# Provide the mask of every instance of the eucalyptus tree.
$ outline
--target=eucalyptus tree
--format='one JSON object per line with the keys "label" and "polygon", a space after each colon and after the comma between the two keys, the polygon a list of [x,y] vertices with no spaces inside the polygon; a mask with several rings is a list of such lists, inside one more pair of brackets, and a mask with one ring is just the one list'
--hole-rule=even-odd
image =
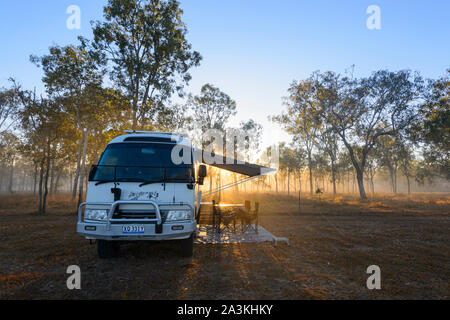
{"label": "eucalyptus tree", "polygon": [[285,131],[293,135],[293,141],[303,146],[306,151],[309,171],[310,189],[310,194],[313,195],[313,154],[316,144],[316,138],[319,132],[320,127],[320,123],[315,113],[317,101],[316,94],[316,84],[312,76],[306,80],[298,82],[294,81],[288,90],[289,94],[284,103],[287,109],[280,115],[272,117],[272,121],[281,124]]}
{"label": "eucalyptus tree", "polygon": [[[313,155],[313,162],[312,162],[314,173],[315,186],[316,192],[318,188],[319,189],[323,192],[325,191],[326,187],[326,178],[330,170],[329,166],[328,155],[324,152],[318,152]],[[322,188],[320,188],[320,179],[322,183]]]}
{"label": "eucalyptus tree", "polygon": [[38,211],[41,215],[46,212],[46,204],[49,191],[48,184],[49,180],[51,161],[58,155],[56,147],[63,134],[62,134],[64,126],[65,116],[58,104],[53,100],[41,98],[37,99],[34,93],[27,91],[21,91],[20,95],[23,107],[19,115],[21,128],[23,132],[25,142],[33,151],[33,156],[36,157],[35,162],[39,161],[39,184]]}
{"label": "eucalyptus tree", "polygon": [[[283,142],[279,144],[277,148],[272,147],[268,147],[263,151],[260,160],[261,158],[261,164],[265,166],[270,167],[274,165],[273,160],[274,155],[275,151],[279,155],[278,151],[286,144]],[[275,174],[272,175],[274,179],[275,183],[275,190],[278,195],[279,190],[279,186],[278,181],[280,167],[279,166],[279,157],[277,160],[277,166]],[[269,187],[272,188],[272,184],[269,184]]]}
{"label": "eucalyptus tree", "polygon": [[260,153],[260,147],[262,131],[263,128],[261,124],[258,123],[252,119],[248,119],[250,120],[240,122],[239,127],[240,132],[244,135],[244,147],[246,155],[243,160],[251,161],[255,161],[257,159],[253,159]]}
{"label": "eucalyptus tree", "polygon": [[325,122],[321,122],[319,131],[316,135],[316,146],[319,151],[321,151],[327,155],[330,161],[330,166],[329,166],[331,174],[331,180],[333,187],[333,196],[335,196],[337,192],[336,183],[336,178],[337,172],[336,164],[339,151],[339,138],[334,132],[331,126],[330,126]]}
{"label": "eucalyptus tree", "polygon": [[201,134],[210,129],[214,129],[222,131],[225,131],[227,123],[231,117],[236,115],[236,102],[227,94],[208,82],[207,84],[203,85],[199,95],[195,95],[189,94],[186,105],[191,112],[193,124],[195,125],[195,129],[201,130]]}
{"label": "eucalyptus tree", "polygon": [[417,179],[421,184],[426,180],[431,181],[436,177],[450,180],[450,84],[450,69],[448,69],[445,76],[430,82],[424,97],[424,102],[420,110],[420,117],[421,121],[418,122],[418,142],[423,142],[423,159],[421,168],[418,173]]}
{"label": "eucalyptus tree", "polygon": [[154,106],[155,111],[148,119],[150,124],[146,128],[157,131],[161,131],[176,132],[183,129],[190,123],[191,119],[189,116],[186,116],[188,109],[185,104],[176,104],[170,102],[166,103],[159,103]]}
{"label": "eucalyptus tree", "polygon": [[399,168],[401,154],[400,153],[401,147],[400,143],[396,137],[384,136],[379,138],[375,148],[374,156],[378,158],[380,165],[385,167],[388,169],[391,182],[392,191],[395,195],[397,192],[397,175]]}
{"label": "eucalyptus tree", "polygon": [[77,127],[81,134],[81,138],[78,144],[76,170],[73,185],[73,190],[72,199],[76,197],[76,192],[80,175],[85,158],[84,158],[89,131],[92,127],[91,120],[94,113],[101,111],[91,103],[91,99],[98,97],[97,92],[102,83],[104,74],[103,63],[103,58],[101,53],[88,49],[87,44],[82,38],[78,46],[71,45],[62,47],[56,45],[49,48],[49,54],[41,57],[31,56],[31,61],[43,69],[44,75],[42,79],[46,87],[48,95],[59,102],[67,116]]}
{"label": "eucalyptus tree", "polygon": [[[202,87],[199,95],[195,95],[189,94],[186,104],[191,120],[189,129],[193,131],[194,137],[204,150],[207,150],[212,153],[217,151],[217,146],[223,148],[226,127],[229,119],[237,113],[236,108],[236,102],[227,94],[211,84],[206,83]],[[219,138],[222,141],[214,141],[213,137],[208,137],[211,129],[216,130],[217,133],[221,133]],[[211,171],[210,178],[210,192],[212,189],[212,179],[213,175]],[[221,154],[224,150],[219,150]]]}
{"label": "eucalyptus tree", "polygon": [[375,188],[374,179],[378,169],[379,169],[379,161],[373,153],[367,158],[366,165],[365,174],[368,181],[369,181],[373,197],[375,194]]}
{"label": "eucalyptus tree", "polygon": [[2,131],[0,134],[0,159],[2,163],[6,165],[9,169],[9,176],[8,185],[7,189],[9,193],[13,193],[14,170],[15,162],[18,156],[18,152],[20,141],[18,137],[13,133],[9,131]]}
{"label": "eucalyptus tree", "polygon": [[301,191],[301,179],[302,173],[307,165],[308,165],[307,160],[307,154],[305,150],[300,146],[297,144],[298,145],[293,145],[293,155],[292,168],[293,172],[297,175],[298,179],[299,188]]}
{"label": "eucalyptus tree", "polygon": [[[7,189],[11,194],[13,186],[13,179],[15,162],[17,155],[19,139],[14,132],[14,124],[21,107],[20,99],[17,92],[20,88],[14,79],[9,79],[12,84],[11,88],[0,88],[0,156],[1,162],[0,171],[9,170],[9,180]],[[1,172],[2,177],[1,178],[0,189],[3,181],[3,172]]]}
{"label": "eucalyptus tree", "polygon": [[79,46],[70,45],[63,47],[56,46],[50,47],[49,54],[41,57],[32,56],[31,60],[43,69],[44,73],[43,81],[49,96],[61,109],[64,113],[65,119],[73,124],[78,131],[79,140],[77,150],[76,168],[72,192],[72,199],[75,199],[78,190],[78,202],[82,201],[84,190],[83,184],[86,174],[88,140],[90,136],[104,130],[112,128],[114,123],[120,121],[122,112],[126,105],[122,95],[118,91],[113,89],[103,88],[103,80],[105,72],[102,53],[89,49],[85,40],[81,39]]}
{"label": "eucalyptus tree", "polygon": [[288,147],[284,144],[281,144],[280,147],[279,152],[280,156],[279,163],[279,168],[281,172],[285,172],[287,177],[287,193],[289,196],[290,192],[290,177],[296,164],[295,163],[296,159],[295,158],[295,153],[293,149]]}
{"label": "eucalyptus tree", "polygon": [[[225,127],[225,125],[216,125],[216,128],[225,128],[224,133],[224,140],[225,146],[223,154],[230,158],[248,162],[259,163],[262,161],[266,162],[267,160],[265,153],[261,159],[260,156],[260,145],[263,126],[252,119],[240,122],[238,127]],[[269,180],[264,176],[257,180],[252,180],[251,183],[258,186],[262,185],[267,188],[268,184],[264,181]],[[235,184],[238,181],[236,173],[233,173],[233,180]],[[239,190],[239,186],[238,184],[234,190]],[[200,128],[202,125],[200,121]],[[233,110],[228,110],[229,112]]]}
{"label": "eucalyptus tree", "polygon": [[412,193],[411,192],[411,179],[415,174],[415,162],[416,164],[413,147],[409,144],[402,144],[399,148],[398,153],[399,151],[399,166],[400,170],[405,177],[407,182],[407,186],[408,194]]}
{"label": "eucalyptus tree", "polygon": [[0,88],[0,132],[2,132],[10,129],[14,123],[15,116],[20,109],[21,104],[18,98],[17,91],[17,85],[14,79],[9,79],[13,84],[11,88]]}
{"label": "eucalyptus tree", "polygon": [[346,147],[353,165],[355,169],[360,196],[363,199],[367,198],[364,186],[364,173],[368,156],[382,136],[395,136],[415,119],[423,87],[423,79],[418,74],[405,70],[394,72],[379,70],[368,77],[359,80],[347,77],[342,77],[331,72],[324,73],[320,77],[320,85],[324,92],[320,103],[322,119],[330,125]]}
{"label": "eucalyptus tree", "polygon": [[81,106],[86,110],[90,110],[90,111],[83,120],[84,125],[83,130],[84,137],[82,155],[82,160],[80,174],[80,181],[78,195],[78,204],[81,204],[84,194],[84,188],[83,183],[87,177],[87,172],[86,168],[88,163],[87,154],[87,148],[89,136],[97,135],[102,131],[114,129],[114,126],[110,124],[120,118],[121,110],[120,102],[122,101],[120,95],[114,89],[106,89],[95,83],[93,83],[86,87],[81,96]]}
{"label": "eucalyptus tree", "polygon": [[199,65],[201,58],[199,53],[192,50],[191,45],[186,38],[187,29],[182,19],[183,12],[176,0],[109,0],[104,9],[104,21],[93,22],[94,48],[105,53],[110,67],[110,77],[125,93],[130,102],[132,122],[132,129],[135,130],[139,123],[144,129],[146,116],[153,114],[159,110],[154,105],[164,101],[175,92],[182,96],[182,87],[192,79],[188,69]]}
{"label": "eucalyptus tree", "polygon": [[338,153],[338,154],[336,166],[337,180],[342,183],[342,190],[345,194],[345,186],[347,183],[347,193],[350,193],[350,177],[352,174],[352,179],[353,181],[354,169],[354,168],[349,155],[347,151],[343,150]]}

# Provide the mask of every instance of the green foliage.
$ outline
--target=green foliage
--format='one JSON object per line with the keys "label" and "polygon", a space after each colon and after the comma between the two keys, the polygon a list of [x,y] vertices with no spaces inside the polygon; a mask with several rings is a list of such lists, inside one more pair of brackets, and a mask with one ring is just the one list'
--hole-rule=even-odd
{"label": "green foliage", "polygon": [[417,180],[423,184],[426,180],[431,181],[436,177],[440,177],[445,179],[450,180],[450,107],[449,103],[450,95],[450,69],[448,69],[446,77],[431,82],[426,95],[426,101],[420,110],[420,114],[423,120],[417,124],[419,124],[418,132],[419,140],[425,143],[423,150],[423,160],[418,171]]}
{"label": "green foliage", "polygon": [[247,158],[250,162],[251,155],[256,156],[260,151],[260,144],[262,132],[262,125],[254,121],[252,118],[247,121],[241,121],[239,127],[240,133],[244,134],[244,149],[248,156]]}
{"label": "green foliage", "polygon": [[227,94],[223,92],[218,88],[210,84],[204,84],[201,89],[200,94],[195,96],[189,95],[187,102],[187,106],[192,110],[195,127],[203,132],[209,129],[215,129],[224,131],[227,123],[231,116],[236,115],[236,102]]}
{"label": "green foliage", "polygon": [[112,79],[118,87],[124,90],[132,108],[133,130],[137,126],[139,118],[141,125],[145,125],[145,117],[149,114],[159,111],[154,106],[170,97],[175,92],[182,96],[183,84],[187,84],[191,78],[188,71],[191,67],[199,65],[201,58],[200,54],[192,49],[185,37],[187,30],[185,25],[181,19],[183,13],[176,0],[110,0],[104,10],[105,21],[93,23],[94,40],[93,47],[106,54],[107,58],[112,69],[110,73]]}
{"label": "green foliage", "polygon": [[416,119],[419,101],[423,87],[423,80],[418,74],[414,74],[409,71],[392,72],[381,70],[373,73],[370,77],[359,79],[351,77],[338,75],[332,72],[319,73],[315,72],[306,80],[293,83],[289,89],[290,96],[286,99],[287,110],[283,115],[272,118],[277,122],[283,125],[286,131],[294,135],[294,139],[303,143],[310,154],[313,147],[319,141],[319,148],[328,153],[332,162],[336,160],[338,152],[338,138],[346,148],[357,175],[361,198],[366,198],[363,181],[366,162],[369,154],[374,148],[380,138],[384,136],[397,136]]}
{"label": "green foliage", "polygon": [[17,152],[20,147],[20,141],[18,137],[12,133],[8,131],[2,131],[4,132],[0,132],[0,160],[4,163],[11,164],[16,156],[18,152]]}
{"label": "green foliage", "polygon": [[286,98],[284,103],[287,109],[281,115],[272,117],[272,121],[278,123],[289,133],[293,135],[295,140],[303,144],[310,156],[316,142],[316,137],[321,125],[319,120],[315,111],[317,108],[316,89],[313,77],[306,79],[308,80],[297,82],[293,82],[288,90],[290,95]]}
{"label": "green foliage", "polygon": [[15,121],[15,117],[20,110],[20,102],[16,93],[16,85],[15,80],[11,79],[9,80],[14,84],[10,89],[4,88],[0,88],[0,133],[7,130],[11,128]]}

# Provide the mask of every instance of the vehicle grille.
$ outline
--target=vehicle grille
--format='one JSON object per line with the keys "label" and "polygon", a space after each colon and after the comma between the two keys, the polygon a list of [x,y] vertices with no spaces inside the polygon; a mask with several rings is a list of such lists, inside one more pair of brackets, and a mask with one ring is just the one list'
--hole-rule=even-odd
{"label": "vehicle grille", "polygon": [[154,211],[119,211],[114,215],[114,219],[155,219],[156,217],[156,212]]}

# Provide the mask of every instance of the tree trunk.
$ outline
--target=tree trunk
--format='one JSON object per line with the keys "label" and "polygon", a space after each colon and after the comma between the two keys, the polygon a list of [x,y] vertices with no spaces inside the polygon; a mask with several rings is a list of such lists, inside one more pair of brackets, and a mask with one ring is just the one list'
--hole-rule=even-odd
{"label": "tree trunk", "polygon": [[394,167],[393,178],[394,176],[394,194],[397,194],[397,168]]}
{"label": "tree trunk", "polygon": [[348,170],[347,173],[347,193],[350,193],[350,170]]}
{"label": "tree trunk", "polygon": [[372,191],[373,198],[375,196],[374,185],[374,176],[372,175],[370,179],[371,183]]}
{"label": "tree trunk", "polygon": [[357,179],[360,196],[363,199],[367,199],[367,197],[364,186],[364,180],[363,173],[361,169],[356,169],[357,173]]}
{"label": "tree trunk", "polygon": [[410,180],[409,175],[405,175],[405,176],[407,180],[408,194],[409,196],[411,192]]}
{"label": "tree trunk", "polygon": [[55,162],[53,156],[51,161],[50,176],[50,189],[49,194],[52,195],[53,193],[53,189],[55,177]]}
{"label": "tree trunk", "polygon": [[13,193],[13,186],[14,170],[14,166],[15,158],[13,157],[12,159],[10,173],[9,179],[8,190],[9,193]]}
{"label": "tree trunk", "polygon": [[53,192],[54,190],[54,194],[57,194],[59,182],[62,174],[62,171],[64,170],[60,169],[57,172],[56,180],[55,182]]}
{"label": "tree trunk", "polygon": [[42,204],[42,214],[45,214],[46,212],[46,204],[48,192],[48,182],[50,167],[51,162],[50,155],[51,155],[50,150],[50,138],[48,138],[47,149],[47,164],[45,176],[44,188],[44,192]]}
{"label": "tree trunk", "polygon": [[88,189],[89,183],[88,179],[89,180],[88,178],[89,174],[88,170],[85,170],[85,174],[84,179],[85,187],[84,185],[86,192]]}
{"label": "tree trunk", "polygon": [[276,191],[277,195],[279,191],[278,188],[278,171],[277,173],[276,171],[275,175],[274,179],[275,178]]}
{"label": "tree trunk", "polygon": [[136,100],[133,101],[132,110],[132,130],[136,130],[137,124],[137,104]]}
{"label": "tree trunk", "polygon": [[297,183],[296,175],[296,171],[294,169],[293,183],[294,193],[295,195],[297,190],[296,181]]}
{"label": "tree trunk", "polygon": [[83,191],[84,183],[85,168],[86,162],[86,156],[87,142],[88,134],[87,129],[84,133],[83,149],[82,154],[82,161],[80,173],[79,191],[78,200],[78,207],[83,201],[83,195],[84,189]]}
{"label": "tree trunk", "polygon": [[352,172],[352,193],[355,193],[355,174],[356,173]]}
{"label": "tree trunk", "polygon": [[71,183],[73,180],[73,174],[72,169],[70,163],[68,168],[69,174],[69,178],[68,189],[70,193],[73,193],[72,186],[73,188],[73,184]]}
{"label": "tree trunk", "polygon": [[308,165],[309,167],[309,172],[310,188],[310,194],[312,197],[313,193],[313,182],[312,167],[312,163],[310,160]]}
{"label": "tree trunk", "polygon": [[38,213],[40,214],[44,213],[42,212],[43,196],[43,179],[44,175],[45,155],[45,148],[44,148],[41,161],[40,163],[39,182],[38,202]]}
{"label": "tree trunk", "polygon": [[33,196],[37,195],[36,194],[36,190],[37,176],[38,166],[36,161],[34,164],[34,178],[33,182],[34,180],[33,189]]}
{"label": "tree trunk", "polygon": [[299,185],[299,191],[301,194],[302,189],[301,186],[302,188],[301,183],[301,173],[300,171],[298,179]]}
{"label": "tree trunk", "polygon": [[4,172],[4,168],[2,165],[0,168],[0,194],[3,188],[3,182]]}
{"label": "tree trunk", "polygon": [[333,191],[333,197],[335,197],[337,193],[336,184],[336,174],[335,170],[336,171],[334,162],[332,159],[331,164],[332,177]]}
{"label": "tree trunk", "polygon": [[290,170],[288,167],[287,176],[287,193],[289,197],[290,191]]}
{"label": "tree trunk", "polygon": [[26,184],[27,176],[25,168],[23,170],[22,185],[21,189],[23,193],[24,192],[26,191]]}
{"label": "tree trunk", "polygon": [[387,163],[386,165],[388,168],[390,176],[391,181],[391,185],[392,191],[395,195],[396,193],[396,175],[395,170],[391,163]]}
{"label": "tree trunk", "polygon": [[84,140],[85,135],[85,131],[83,130],[82,129],[82,134],[80,142],[78,146],[77,153],[77,164],[74,179],[72,194],[72,200],[75,200],[78,184],[79,177],[80,171],[80,167],[82,147]]}

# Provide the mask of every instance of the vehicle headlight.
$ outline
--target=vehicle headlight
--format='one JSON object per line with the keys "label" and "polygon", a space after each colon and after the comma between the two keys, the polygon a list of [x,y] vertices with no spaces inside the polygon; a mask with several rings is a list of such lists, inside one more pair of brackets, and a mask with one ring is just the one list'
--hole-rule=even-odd
{"label": "vehicle headlight", "polygon": [[104,221],[107,219],[108,211],[109,210],[99,209],[86,209],[84,215],[84,219],[91,220],[95,220]]}
{"label": "vehicle headlight", "polygon": [[175,221],[184,220],[188,220],[192,219],[192,215],[191,211],[169,211],[167,215],[167,217],[166,221]]}

